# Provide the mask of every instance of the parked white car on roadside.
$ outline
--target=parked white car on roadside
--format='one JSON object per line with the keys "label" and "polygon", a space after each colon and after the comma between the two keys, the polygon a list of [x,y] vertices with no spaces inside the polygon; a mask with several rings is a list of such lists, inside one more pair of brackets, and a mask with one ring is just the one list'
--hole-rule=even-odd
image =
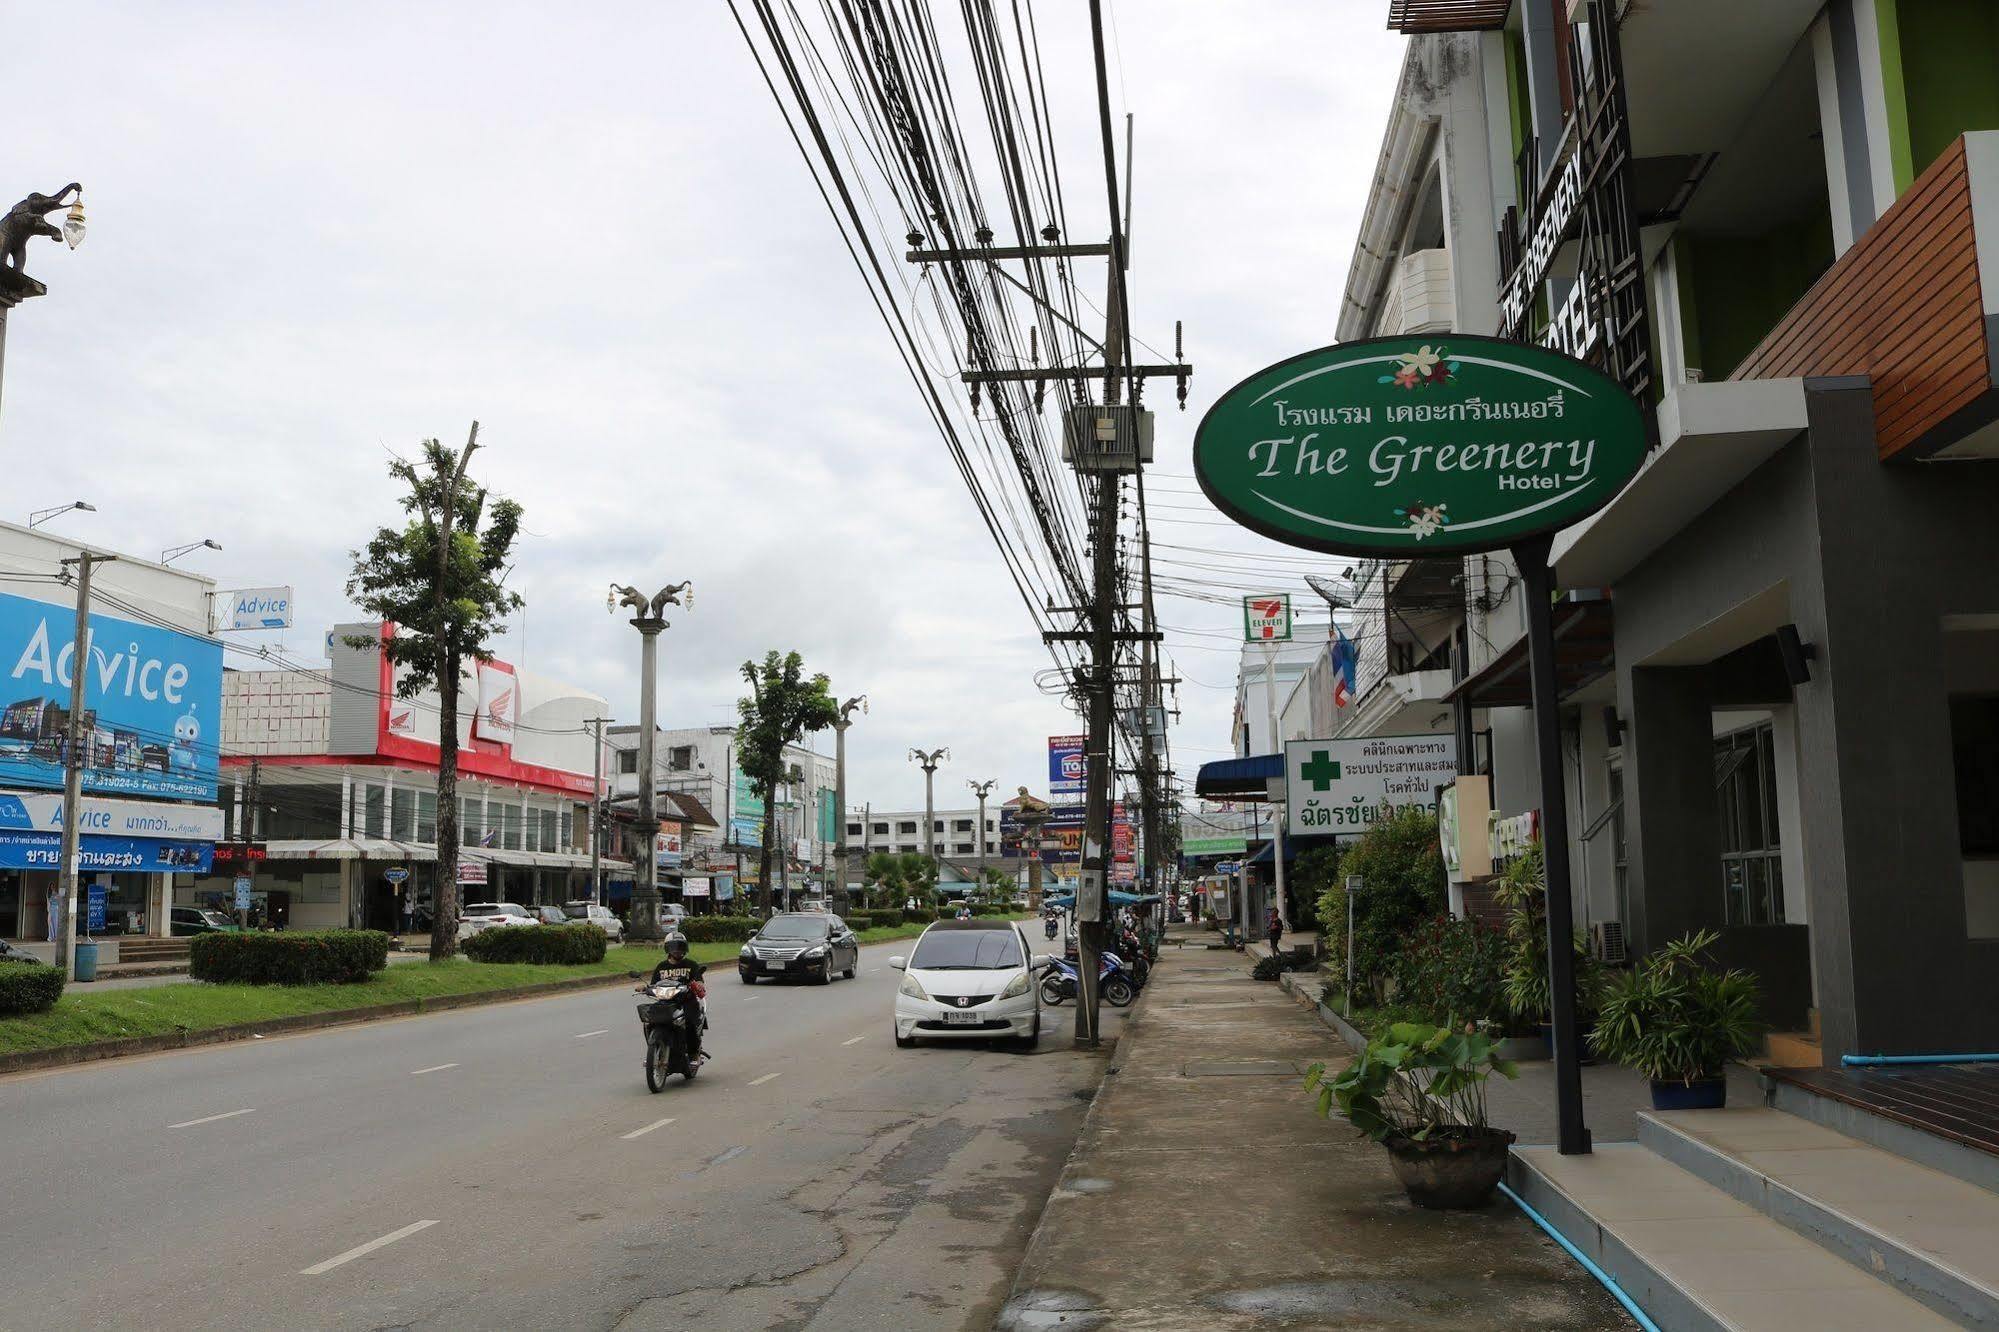
{"label": "parked white car on roadside", "polygon": [[596,925],[603,929],[613,943],[622,942],[623,923],[609,908],[595,903],[583,901],[571,901],[563,904],[563,911],[570,921]]}
{"label": "parked white car on roadside", "polygon": [[1012,921],[988,917],[935,922],[927,928],[908,957],[892,956],[888,964],[904,973],[894,1005],[894,1034],[898,1047],[909,1048],[920,1038],[1008,1038],[1031,1047],[1040,1033],[1038,978],[1051,959],[1034,957],[1024,932]]}
{"label": "parked white car on roadside", "polygon": [[456,938],[461,942],[485,929],[505,925],[534,925],[538,920],[523,907],[512,903],[470,903],[462,908]]}

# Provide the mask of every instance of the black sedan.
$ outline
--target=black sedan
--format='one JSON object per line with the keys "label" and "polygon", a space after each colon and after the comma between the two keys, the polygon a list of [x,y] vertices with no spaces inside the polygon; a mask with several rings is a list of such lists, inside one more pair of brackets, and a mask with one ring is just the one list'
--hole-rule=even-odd
{"label": "black sedan", "polygon": [[829,984],[836,972],[852,980],[858,968],[858,940],[844,922],[830,913],[800,912],[772,916],[740,950],[738,972],[744,984],[754,984],[759,978],[807,978],[818,984]]}

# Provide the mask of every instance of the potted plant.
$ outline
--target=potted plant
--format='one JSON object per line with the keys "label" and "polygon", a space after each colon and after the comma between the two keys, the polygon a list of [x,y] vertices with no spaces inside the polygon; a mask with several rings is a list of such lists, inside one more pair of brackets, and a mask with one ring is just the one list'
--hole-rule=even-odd
{"label": "potted plant", "polygon": [[1758,1013],[1760,994],[1755,975],[1738,969],[1721,970],[1709,964],[1708,955],[1719,938],[1713,930],[1703,930],[1667,944],[1606,988],[1592,1040],[1598,1052],[1645,1075],[1650,1081],[1654,1109],[1720,1108],[1726,1101],[1725,1063],[1754,1049],[1763,1032]]}
{"label": "potted plant", "polygon": [[[1506,1004],[1516,1022],[1538,1027],[1546,1053],[1552,1056],[1551,993],[1548,961],[1545,872],[1541,843],[1537,842],[1508,865],[1495,887],[1495,899],[1507,909],[1505,983]],[[1588,1031],[1594,1021],[1605,981],[1604,969],[1589,948],[1585,935],[1578,929],[1572,939],[1572,960],[1579,1030]],[[1584,1040],[1580,1062],[1591,1062],[1591,1044]]]}
{"label": "potted plant", "polygon": [[1494,1071],[1510,1078],[1518,1075],[1512,1063],[1498,1057],[1490,1036],[1456,1029],[1456,1022],[1442,1027],[1419,1023],[1396,1023],[1370,1041],[1358,1059],[1329,1081],[1324,1063],[1314,1063],[1306,1072],[1305,1089],[1316,1094],[1318,1112],[1326,1117],[1335,1103],[1360,1132],[1386,1146],[1396,1174],[1413,1204],[1430,1208],[1475,1208],[1488,1202],[1502,1176],[1514,1134],[1488,1126],[1484,1083]]}

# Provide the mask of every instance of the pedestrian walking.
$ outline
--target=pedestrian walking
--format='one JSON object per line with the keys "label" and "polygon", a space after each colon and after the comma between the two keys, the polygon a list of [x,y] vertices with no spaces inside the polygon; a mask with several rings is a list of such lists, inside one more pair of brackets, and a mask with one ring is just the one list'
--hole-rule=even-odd
{"label": "pedestrian walking", "polygon": [[1272,905],[1267,911],[1265,929],[1273,957],[1279,954],[1283,928],[1281,916],[1276,906]]}

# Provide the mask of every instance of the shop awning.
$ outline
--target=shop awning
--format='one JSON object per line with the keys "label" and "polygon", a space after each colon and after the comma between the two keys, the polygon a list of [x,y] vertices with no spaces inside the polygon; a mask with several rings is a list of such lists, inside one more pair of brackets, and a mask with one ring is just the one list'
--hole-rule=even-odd
{"label": "shop awning", "polygon": [[1214,761],[1202,764],[1197,774],[1196,796],[1261,801],[1267,799],[1267,782],[1284,777],[1283,755],[1272,754]]}
{"label": "shop awning", "polygon": [[[1557,696],[1566,697],[1614,668],[1613,606],[1607,595],[1595,590],[1566,593],[1553,609]],[[1531,680],[1528,668],[1528,645],[1524,634],[1481,670],[1452,687],[1443,697],[1450,702],[1462,697],[1475,707],[1515,707],[1531,705]]]}

